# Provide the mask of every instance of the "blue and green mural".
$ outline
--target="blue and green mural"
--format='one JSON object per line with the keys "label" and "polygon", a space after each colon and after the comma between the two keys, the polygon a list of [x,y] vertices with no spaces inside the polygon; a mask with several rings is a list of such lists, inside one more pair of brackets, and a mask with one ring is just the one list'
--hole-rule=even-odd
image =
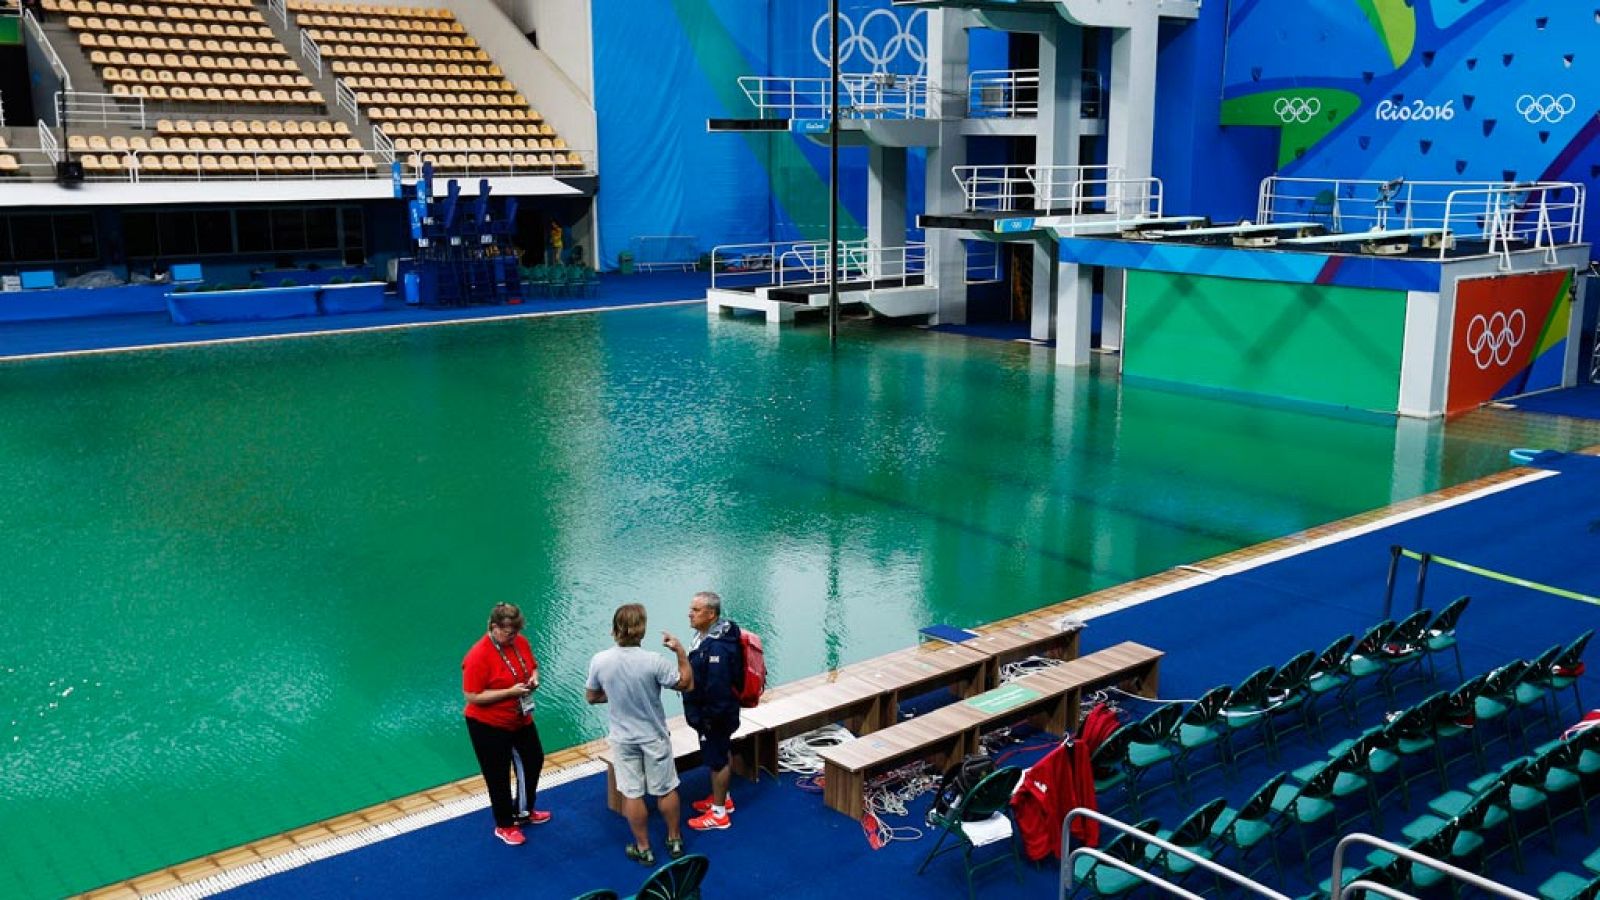
{"label": "blue and green mural", "polygon": [[[827,77],[829,55],[826,0],[666,0],[656,3],[598,0],[593,5],[597,113],[603,157],[599,207],[602,262],[609,267],[634,235],[695,235],[704,251],[716,244],[825,237],[828,219],[828,153],[812,139],[787,133],[711,134],[705,130],[709,118],[754,118],[757,114],[738,84],[740,76]],[[842,67],[846,72],[879,70],[903,74],[923,74],[926,61],[926,12],[896,8],[887,0],[845,0],[841,5]],[[851,149],[841,155],[842,225],[847,237],[861,237],[866,205],[865,150]],[[908,207],[922,208],[921,154],[912,154]]]}
{"label": "blue and green mural", "polygon": [[1600,52],[1600,20],[1593,5],[1524,0],[1235,0],[1228,13],[1221,124],[1279,129],[1277,168],[1279,174],[1314,177],[1496,181],[1548,179],[1594,183],[1600,175]]}

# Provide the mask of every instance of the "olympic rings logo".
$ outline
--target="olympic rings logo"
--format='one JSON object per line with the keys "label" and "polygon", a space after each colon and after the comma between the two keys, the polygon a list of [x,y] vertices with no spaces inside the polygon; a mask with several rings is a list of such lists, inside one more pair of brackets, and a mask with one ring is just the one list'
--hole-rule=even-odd
{"label": "olympic rings logo", "polygon": [[1309,122],[1321,112],[1322,106],[1320,98],[1280,97],[1274,102],[1273,111],[1284,124],[1297,123],[1303,124]]}
{"label": "olympic rings logo", "polygon": [[1511,361],[1513,353],[1523,340],[1526,333],[1526,315],[1518,308],[1509,314],[1497,311],[1486,317],[1482,314],[1476,314],[1469,323],[1466,334],[1466,347],[1480,370],[1486,370],[1493,366],[1504,367]]}
{"label": "olympic rings logo", "polygon": [[1517,112],[1530,124],[1548,123],[1552,124],[1559,123],[1576,110],[1577,102],[1573,94],[1567,93],[1555,96],[1545,92],[1539,95],[1523,94],[1517,100],[1515,106]]}
{"label": "olympic rings logo", "polygon": [[[892,64],[903,57],[915,65],[916,71],[911,74],[920,76],[926,74],[927,54],[925,41],[914,33],[920,17],[925,28],[928,9],[916,10],[903,22],[889,9],[877,9],[870,12],[857,24],[846,14],[841,13],[839,19],[840,34],[839,63],[841,71],[857,56],[874,73],[888,72]],[[825,13],[815,21],[812,34],[812,45],[816,59],[825,66],[830,64],[830,48],[829,15]]]}

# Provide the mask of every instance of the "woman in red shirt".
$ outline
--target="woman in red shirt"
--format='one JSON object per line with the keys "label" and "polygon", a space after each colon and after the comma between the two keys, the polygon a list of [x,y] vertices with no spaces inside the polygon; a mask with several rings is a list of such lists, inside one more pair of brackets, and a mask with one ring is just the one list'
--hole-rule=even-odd
{"label": "woman in red shirt", "polygon": [[[534,802],[545,753],[532,717],[534,692],[539,686],[538,664],[527,641],[521,634],[525,619],[516,605],[500,603],[491,610],[487,634],[470,648],[462,662],[466,725],[486,785],[496,826],[494,834],[505,843],[515,846],[525,842],[521,824],[544,824],[552,814],[536,810]],[[514,764],[517,774],[518,796],[513,797],[508,773]]]}

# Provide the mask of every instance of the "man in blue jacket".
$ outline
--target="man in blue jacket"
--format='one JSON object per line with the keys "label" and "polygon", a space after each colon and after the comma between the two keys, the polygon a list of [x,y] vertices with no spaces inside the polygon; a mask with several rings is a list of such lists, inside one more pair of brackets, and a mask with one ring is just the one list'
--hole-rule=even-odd
{"label": "man in blue jacket", "polygon": [[693,674],[693,688],[683,695],[686,721],[698,732],[703,760],[711,773],[712,795],[693,804],[694,809],[703,814],[689,820],[689,827],[699,831],[728,829],[734,805],[729,795],[731,737],[740,725],[739,706],[736,690],[745,675],[740,629],[735,622],[722,618],[721,599],[716,593],[705,591],[695,594],[690,603],[689,620],[696,633],[688,655]]}

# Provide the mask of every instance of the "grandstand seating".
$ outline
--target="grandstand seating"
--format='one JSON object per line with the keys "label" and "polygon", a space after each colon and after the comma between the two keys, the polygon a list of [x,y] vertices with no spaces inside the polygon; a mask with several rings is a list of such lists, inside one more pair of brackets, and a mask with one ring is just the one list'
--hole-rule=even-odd
{"label": "grandstand seating", "polygon": [[200,103],[273,107],[322,107],[324,100],[249,0],[165,0],[161,3],[126,3],[103,0],[43,0],[46,10],[62,15],[109,90],[114,95],[142,97],[162,103]]}
{"label": "grandstand seating", "polygon": [[350,90],[359,106],[415,171],[427,160],[440,170],[582,170],[583,162],[551,129],[447,9],[369,6],[299,0],[287,3],[296,23],[317,45],[324,60]]}

